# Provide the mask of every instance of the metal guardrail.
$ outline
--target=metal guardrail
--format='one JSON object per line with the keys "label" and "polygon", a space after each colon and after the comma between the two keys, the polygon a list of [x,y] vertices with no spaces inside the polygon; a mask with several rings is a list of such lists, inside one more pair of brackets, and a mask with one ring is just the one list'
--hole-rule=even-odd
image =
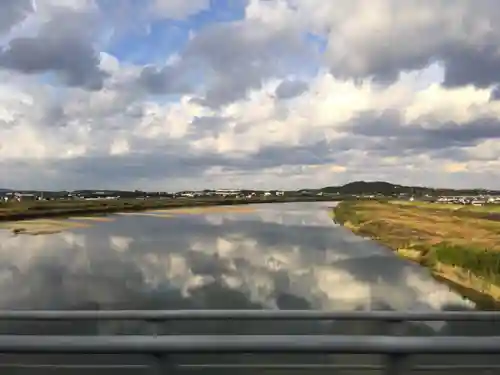
{"label": "metal guardrail", "polygon": [[65,310],[0,310],[0,320],[53,320],[57,321],[68,320],[130,320],[153,321],[182,320],[318,320],[352,320],[397,322],[406,321],[482,321],[487,322],[496,321],[500,322],[500,311],[433,311],[429,312],[411,311],[402,312],[390,311],[328,311],[306,310]]}
{"label": "metal guardrail", "polygon": [[[0,353],[17,355],[48,354],[105,354],[146,355],[153,359],[151,363],[130,365],[122,364],[103,365],[83,364],[54,364],[0,363],[0,369],[10,368],[39,369],[43,368],[86,369],[93,372],[96,368],[111,369],[139,369],[148,366],[157,373],[166,373],[174,368],[255,369],[291,369],[384,370],[390,375],[406,374],[410,371],[454,371],[461,369],[476,371],[488,369],[500,371],[500,364],[448,365],[409,366],[408,357],[417,354],[500,354],[500,336],[482,337],[465,337],[461,336],[445,337],[428,336],[424,337],[398,336],[398,330],[392,335],[349,336],[343,335],[150,335],[80,336],[0,335]],[[138,310],[120,311],[0,311],[0,321],[22,321],[137,320],[155,323],[176,320],[289,320],[371,321],[386,322],[396,327],[405,321],[455,321],[500,322],[500,312],[479,312],[457,311],[435,312],[404,312],[374,311],[334,312],[302,310],[183,310],[149,311]],[[306,364],[176,364],[169,359],[175,354],[247,354],[378,354],[386,357],[386,365]]]}
{"label": "metal guardrail", "polygon": [[290,353],[386,354],[397,355],[424,354],[500,354],[500,337],[398,337],[390,336],[304,335],[178,335],[156,336],[132,335],[100,336],[68,336],[8,335],[2,335],[0,339],[0,353],[46,353],[69,354],[79,353],[100,354],[152,354],[161,355],[171,353],[196,354],[241,353],[254,353],[258,354],[277,353],[285,354]]}

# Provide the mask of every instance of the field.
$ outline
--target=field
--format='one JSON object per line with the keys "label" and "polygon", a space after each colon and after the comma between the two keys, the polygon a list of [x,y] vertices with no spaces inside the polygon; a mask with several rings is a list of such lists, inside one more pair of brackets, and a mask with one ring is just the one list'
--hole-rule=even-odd
{"label": "field", "polygon": [[355,202],[343,202],[337,206],[334,213],[336,221],[348,227],[355,233],[372,238],[388,246],[400,255],[430,268],[438,276],[478,291],[500,302],[500,222],[498,218],[499,206],[467,206],[429,203],[358,201]]}
{"label": "field", "polygon": [[490,204],[482,206],[465,205],[449,203],[431,203],[415,201],[402,201],[397,200],[388,202],[392,204],[398,206],[403,206],[418,207],[423,209],[434,210],[448,210],[457,211],[461,213],[472,214],[470,213],[491,214],[500,213],[500,204]]}
{"label": "field", "polygon": [[298,196],[296,197],[267,197],[247,199],[210,197],[206,198],[149,199],[144,200],[130,199],[106,200],[79,200],[37,201],[16,202],[10,203],[0,203],[0,221],[10,221],[56,217],[83,216],[123,212],[134,212],[155,209],[189,208],[226,205],[242,205],[254,203],[267,203],[290,202],[329,200],[335,200],[330,198],[316,197]]}

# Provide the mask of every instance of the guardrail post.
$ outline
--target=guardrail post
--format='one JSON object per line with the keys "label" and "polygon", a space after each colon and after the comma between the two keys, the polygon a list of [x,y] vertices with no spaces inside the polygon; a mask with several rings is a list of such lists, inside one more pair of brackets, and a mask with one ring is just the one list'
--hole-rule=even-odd
{"label": "guardrail post", "polygon": [[170,371],[173,369],[173,365],[169,359],[169,355],[167,354],[162,354],[156,353],[158,354],[154,354],[154,362],[152,368],[152,373],[155,375],[164,375],[169,374],[174,371]]}
{"label": "guardrail post", "polygon": [[405,369],[405,365],[407,364],[407,356],[405,355],[392,353],[392,354],[387,355],[386,364],[386,375],[400,375],[404,374],[403,370]]}
{"label": "guardrail post", "polygon": [[402,336],[404,335],[405,325],[404,326],[405,321],[401,320],[386,320],[385,322],[386,326],[387,334],[395,336]]}
{"label": "guardrail post", "polygon": [[153,336],[157,336],[160,330],[160,321],[153,319],[149,319],[144,321],[146,322],[148,329],[148,333]]}
{"label": "guardrail post", "polygon": [[[386,375],[400,375],[404,373],[403,371],[408,364],[408,355],[399,354],[391,353],[386,358]],[[386,320],[387,334],[395,336],[404,336],[405,330],[404,320]]]}

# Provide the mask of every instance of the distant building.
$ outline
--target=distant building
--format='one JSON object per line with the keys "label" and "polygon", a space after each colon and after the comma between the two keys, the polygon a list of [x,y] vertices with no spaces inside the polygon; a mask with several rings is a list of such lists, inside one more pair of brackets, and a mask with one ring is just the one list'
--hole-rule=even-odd
{"label": "distant building", "polygon": [[11,194],[6,197],[9,198],[5,201],[13,201],[17,202],[26,201],[30,201],[41,200],[39,199],[41,198],[34,194],[24,193],[19,193],[16,192],[12,193],[8,193]]}
{"label": "distant building", "polygon": [[215,192],[216,195],[227,197],[225,196],[235,196],[241,193],[241,191],[240,190],[230,189],[217,189]]}

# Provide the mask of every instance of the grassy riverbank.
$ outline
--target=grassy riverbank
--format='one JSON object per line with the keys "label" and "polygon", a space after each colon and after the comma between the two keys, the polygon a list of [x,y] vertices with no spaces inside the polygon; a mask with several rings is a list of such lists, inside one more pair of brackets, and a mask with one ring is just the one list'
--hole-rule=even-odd
{"label": "grassy riverbank", "polygon": [[341,202],[334,210],[335,221],[347,227],[357,234],[369,237],[389,247],[405,258],[409,259],[429,268],[436,277],[445,281],[465,296],[486,307],[499,306],[500,300],[500,221],[498,215],[500,211],[498,206],[485,206],[481,207],[405,202],[350,201],[352,202]]}
{"label": "grassy riverbank", "polygon": [[201,207],[223,205],[237,205],[259,203],[297,202],[320,201],[334,200],[330,198],[314,197],[308,197],[268,197],[248,199],[224,198],[202,198],[154,199],[141,200],[133,199],[103,200],[74,200],[18,202],[0,204],[0,221],[12,221],[59,217],[79,216],[83,216],[124,212],[144,211],[154,209],[164,209],[194,207]]}

